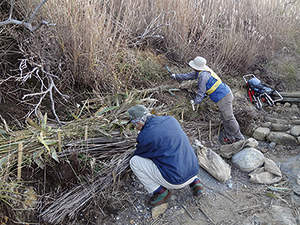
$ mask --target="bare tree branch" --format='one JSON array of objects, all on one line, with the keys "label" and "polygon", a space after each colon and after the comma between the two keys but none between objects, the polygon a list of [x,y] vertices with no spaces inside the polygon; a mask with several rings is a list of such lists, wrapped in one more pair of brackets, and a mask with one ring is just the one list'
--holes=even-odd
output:
[{"label": "bare tree branch", "polygon": [[57,25],[45,21],[43,20],[35,26],[31,25],[33,24],[34,17],[35,18],[37,13],[39,10],[48,0],[44,0],[40,3],[31,16],[28,22],[12,19],[13,8],[15,3],[14,0],[11,0],[11,5],[9,18],[7,20],[0,22],[0,27],[3,26],[10,24],[16,24],[24,27],[33,32],[39,28],[43,25],[52,26]]},{"label": "bare tree branch", "polygon": [[[20,76],[19,77],[15,77],[16,81],[20,81],[18,82],[24,83],[33,76],[41,83],[41,91],[37,93],[27,94],[23,96],[23,100],[28,97],[40,96],[40,98],[37,104],[35,104],[34,110],[33,110],[28,114],[28,118],[34,111],[37,118],[38,116],[38,111],[41,104],[44,98],[49,94],[50,99],[51,101],[51,105],[52,111],[58,123],[61,125],[61,123],[56,113],[54,101],[53,96],[53,89],[57,91],[60,96],[61,96],[66,102],[69,97],[69,96],[62,94],[57,88],[54,82],[52,77],[58,78],[58,77],[54,75],[49,73],[43,69],[43,67],[38,65],[28,72],[24,74],[23,70],[28,69],[27,64],[27,60],[23,59],[20,64],[19,68],[20,72]],[[46,78],[42,78],[39,74],[41,72],[46,75]],[[44,80],[45,79],[47,79],[48,86],[45,85]]]}]

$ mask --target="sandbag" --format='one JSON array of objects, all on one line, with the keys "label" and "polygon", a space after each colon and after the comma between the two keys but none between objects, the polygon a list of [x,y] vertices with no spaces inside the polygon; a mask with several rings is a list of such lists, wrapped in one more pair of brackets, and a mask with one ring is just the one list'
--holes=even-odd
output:
[{"label": "sandbag", "polygon": [[250,173],[249,174],[250,178],[250,182],[264,184],[270,184],[278,182],[282,179],[282,173],[281,171],[275,163],[274,161],[268,158],[265,158],[265,161],[262,167],[256,169]]},{"label": "sandbag", "polygon": [[259,145],[258,144],[258,143],[254,138],[250,138],[246,140],[241,140],[235,143],[228,145],[224,145],[220,146],[220,152],[219,154],[223,157],[227,159],[229,159],[235,154],[241,150],[246,147],[250,147],[254,148]]},{"label": "sandbag", "polygon": [[199,165],[220,182],[224,182],[230,179],[231,173],[231,169],[230,167],[218,154],[202,145],[200,141],[196,140],[193,146],[196,152],[197,157],[198,159]]}]

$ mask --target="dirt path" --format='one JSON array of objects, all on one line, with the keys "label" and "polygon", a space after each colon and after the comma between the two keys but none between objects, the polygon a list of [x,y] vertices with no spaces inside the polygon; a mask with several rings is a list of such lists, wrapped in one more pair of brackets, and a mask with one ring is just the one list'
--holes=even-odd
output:
[{"label": "dirt path", "polygon": [[[259,224],[284,225],[293,225],[300,224],[299,217],[299,203],[293,201],[292,198],[293,193],[291,191],[284,193],[272,192],[268,187],[275,185],[254,184],[249,182],[249,177],[245,174],[232,166],[232,175],[230,179],[224,183],[220,183],[204,170],[201,167],[198,175],[206,188],[205,193],[199,198],[193,196],[189,186],[179,190],[172,190],[173,196],[172,201],[168,203],[166,211],[157,218],[152,218],[151,212],[151,208],[145,206],[144,202],[149,196],[134,175],[132,175],[132,180],[127,183],[127,188],[131,191],[129,196],[133,204],[128,208],[121,212],[106,219],[102,224],[171,224],[175,225],[184,224],[190,225],[195,224],[206,224],[231,225],[236,224],[255,225]],[[289,181],[285,178],[276,186],[291,188]],[[277,155],[277,163],[284,162]],[[297,155],[300,150],[295,150],[292,155]]]}]

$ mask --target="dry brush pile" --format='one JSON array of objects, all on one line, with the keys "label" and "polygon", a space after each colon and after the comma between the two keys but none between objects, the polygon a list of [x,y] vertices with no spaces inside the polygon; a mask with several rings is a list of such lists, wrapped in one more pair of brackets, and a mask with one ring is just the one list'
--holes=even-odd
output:
[{"label": "dry brush pile", "polygon": [[[40,114],[36,121],[27,118],[27,128],[19,131],[11,131],[2,118],[2,123],[0,143],[0,162],[2,170],[0,192],[0,199],[7,209],[12,210],[11,219],[22,219],[19,210],[38,213],[40,220],[60,225],[67,220],[74,220],[81,209],[93,201],[101,196],[103,205],[106,198],[109,198],[110,190],[117,186],[121,176],[128,168],[130,159],[135,149],[137,131],[130,128],[129,117],[126,113],[127,109],[136,104],[143,104],[151,109],[155,107],[159,113],[151,112],[160,115],[168,114],[177,115],[187,106],[181,102],[178,106],[165,105],[151,96],[144,98],[149,92],[159,92],[159,88],[146,91],[138,91],[123,95],[123,99],[116,100],[114,105],[101,104],[106,99],[98,99],[86,100],[81,110],[74,116],[74,120],[60,127],[53,127],[47,120],[47,115]],[[30,208],[24,198],[23,190],[32,185],[39,190],[36,208]],[[71,167],[76,178],[72,183],[66,186],[59,182],[64,171],[59,170],[61,164],[67,164]],[[47,180],[48,176],[44,176],[41,182],[31,175],[43,170],[42,174],[51,172],[51,168],[59,172],[52,174],[52,180]],[[85,168],[83,173],[69,161],[75,156],[78,162],[78,158],[86,158],[81,163]],[[83,116],[82,111],[89,111],[97,105],[102,105],[90,117]],[[62,185],[58,188],[48,188],[53,185]],[[43,187],[37,188],[36,183]],[[103,207],[100,200],[99,208]],[[1,214],[2,218],[9,215]],[[170,94],[171,98],[176,98]]]}]

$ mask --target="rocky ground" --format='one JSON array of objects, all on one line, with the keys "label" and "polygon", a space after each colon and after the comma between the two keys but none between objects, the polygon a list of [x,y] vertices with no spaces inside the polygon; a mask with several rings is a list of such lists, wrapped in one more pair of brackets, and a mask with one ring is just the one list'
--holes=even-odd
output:
[{"label": "rocky ground", "polygon": [[[280,169],[283,177],[281,181],[268,185],[251,183],[247,172],[243,172],[234,166],[230,159],[224,159],[231,167],[231,178],[225,182],[218,181],[201,167],[198,175],[205,187],[205,193],[200,197],[194,197],[189,187],[178,190],[172,190],[173,198],[171,202],[151,209],[144,204],[145,200],[150,196],[145,190],[135,175],[129,172],[123,182],[123,194],[128,197],[128,204],[119,210],[109,209],[108,216],[103,219],[101,212],[94,212],[92,220],[88,211],[83,212],[76,224],[157,224],[187,224],[248,225],[268,224],[273,225],[293,225],[300,224],[300,156],[299,137],[294,137],[296,142],[287,141],[275,143],[283,139],[278,137],[271,140],[266,137],[271,133],[285,133],[292,136],[291,130],[300,118],[299,104],[278,104],[274,107],[265,106],[260,110],[256,110],[243,93],[244,92],[236,90],[234,107],[238,112],[239,106],[248,111],[246,115],[252,121],[243,130],[247,138],[252,137],[255,130],[262,127],[270,129],[266,133],[255,135],[259,144],[256,149],[262,152],[265,157],[273,160]],[[201,140],[204,145],[218,153],[220,146],[215,125],[212,132],[208,129],[198,137],[206,137]],[[184,130],[190,135],[192,129],[197,134],[197,127],[191,127],[188,122],[181,121]],[[276,132],[274,127],[286,127]],[[240,124],[243,119],[247,122],[247,118],[239,118]]]}]

